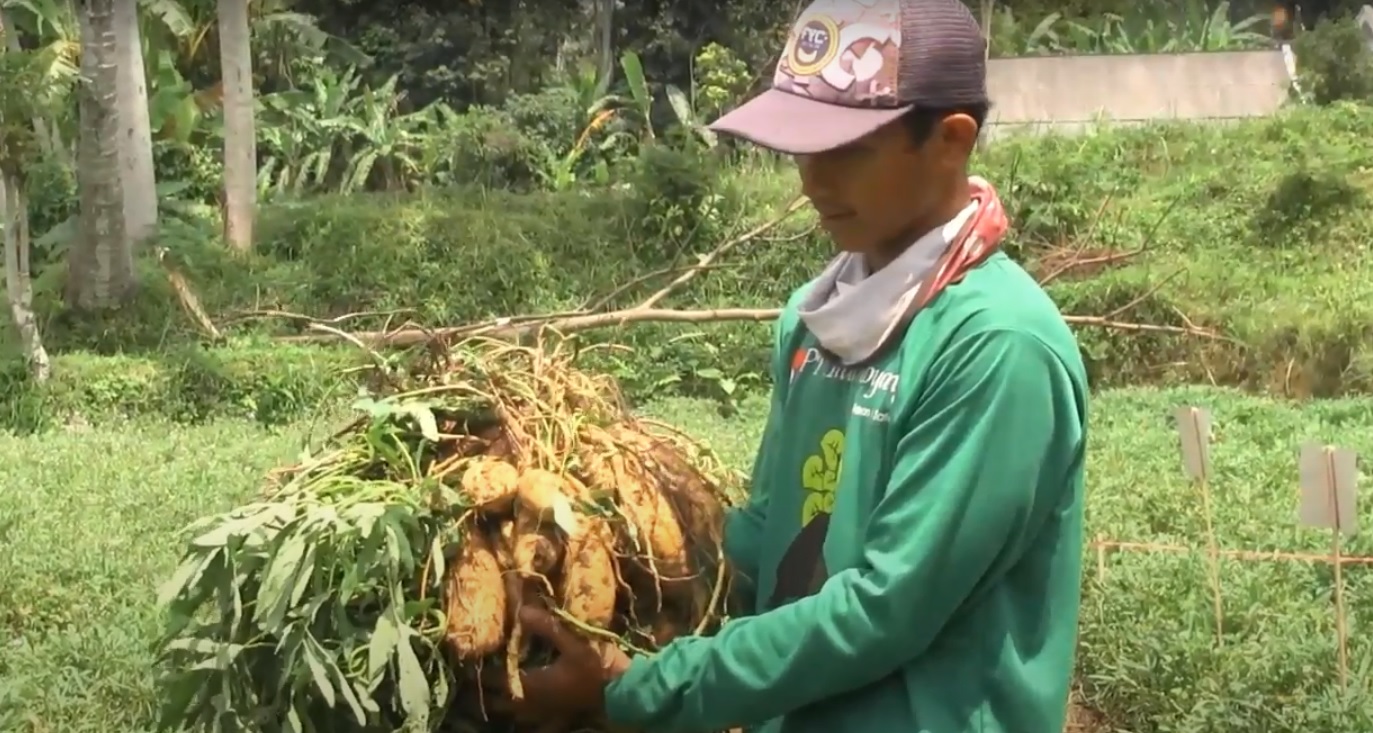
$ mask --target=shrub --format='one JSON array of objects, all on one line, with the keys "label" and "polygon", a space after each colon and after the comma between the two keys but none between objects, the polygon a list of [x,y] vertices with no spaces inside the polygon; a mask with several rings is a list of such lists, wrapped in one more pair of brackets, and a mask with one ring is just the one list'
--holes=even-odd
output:
[{"label": "shrub", "polygon": [[465,181],[493,188],[528,189],[536,183],[539,162],[546,155],[538,142],[522,133],[507,112],[498,108],[476,106],[464,113],[447,116],[442,127],[427,138],[423,156],[434,184],[448,187]]},{"label": "shrub", "polygon": [[1373,59],[1364,30],[1349,18],[1327,19],[1320,20],[1313,30],[1299,35],[1293,45],[1293,51],[1298,59],[1299,81],[1303,93],[1315,104],[1326,105],[1340,101],[1373,102]]},{"label": "shrub", "polygon": [[0,370],[0,429],[24,433],[146,416],[166,417],[181,423],[198,423],[225,417],[248,419],[266,425],[283,424],[354,396],[358,382],[350,380],[347,368],[361,364],[359,353],[340,348],[284,347],[278,344],[244,343],[225,348],[180,347],[152,356],[98,356],[76,353],[56,356],[53,381],[42,385],[33,384],[13,361]]}]

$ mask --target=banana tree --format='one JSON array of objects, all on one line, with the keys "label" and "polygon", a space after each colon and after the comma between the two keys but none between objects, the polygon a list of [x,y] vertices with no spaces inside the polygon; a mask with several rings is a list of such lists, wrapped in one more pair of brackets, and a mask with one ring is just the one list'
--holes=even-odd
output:
[{"label": "banana tree", "polygon": [[322,67],[300,88],[261,96],[263,159],[258,178],[260,191],[272,194],[295,194],[323,190],[346,192],[376,187],[393,190],[413,187],[427,164],[424,152],[431,132],[441,126],[442,104],[410,113],[403,110],[403,94],[397,90],[398,76],[370,88],[356,69],[334,70]]},{"label": "banana tree", "polygon": [[715,149],[718,145],[718,137],[715,132],[708,127],[703,115],[698,112],[698,104],[693,94],[684,91],[675,85],[670,84],[665,87],[665,93],[679,125],[693,134],[710,149]]},{"label": "banana tree", "polygon": [[[652,116],[654,97],[639,56],[630,50],[622,56],[621,64],[634,109],[641,121],[645,140],[652,143],[656,138]],[[688,131],[708,147],[713,148],[718,145],[718,138],[706,125],[693,92],[689,93],[672,84],[664,86],[664,93],[676,119],[677,124]]]},{"label": "banana tree", "polygon": [[[371,59],[350,43],[319,28],[313,15],[291,11],[292,0],[254,0],[249,5],[249,30],[252,41],[252,66],[265,86],[290,85],[302,59],[326,57],[333,62],[361,66],[369,64]],[[221,76],[219,49],[219,21],[217,0],[139,0],[146,18],[157,20],[159,36],[158,48],[175,50],[176,64],[196,84],[214,84]]]},{"label": "banana tree", "polygon": [[345,129],[351,133],[346,144],[347,166],[342,177],[342,191],[349,192],[365,189],[375,180],[385,190],[409,189],[414,186],[421,173],[422,148],[427,134],[436,123],[436,112],[432,108],[403,114],[400,110],[404,94],[397,91],[399,76],[392,76],[387,81],[357,97],[345,121]]},{"label": "banana tree", "polygon": [[651,142],[656,138],[652,123],[653,96],[645,74],[641,59],[636,52],[628,51],[621,55],[621,66],[632,103],[632,109],[636,112],[642,126],[642,133],[646,141]]},{"label": "banana tree", "polygon": [[[140,37],[148,80],[148,93],[154,131],[161,129],[155,120],[174,121],[174,128],[165,131],[165,136],[188,141],[193,132],[185,123],[218,108],[222,94],[218,52],[217,7],[214,0],[137,0]],[[290,11],[290,0],[255,0],[250,3],[250,29],[253,40],[254,65],[258,86],[277,87],[287,85],[302,60],[320,59],[362,66],[371,59],[346,41],[320,30],[311,15]],[[0,0],[0,8],[29,37],[35,38],[42,47],[59,43],[78,55],[80,46],[79,25],[70,0]],[[12,34],[10,44],[19,43]]]},{"label": "banana tree", "polygon": [[[0,24],[9,30],[4,41],[5,50],[12,52],[21,52],[20,31],[27,31],[41,41],[37,46],[46,52],[69,60],[77,58],[80,44],[75,40],[75,31],[53,34],[48,32],[46,16],[34,14],[34,1],[51,4],[54,0],[0,0]],[[62,108],[54,108],[48,112],[48,116],[31,120],[44,153],[71,165],[72,161],[71,152],[63,141],[61,126],[64,117]],[[58,14],[60,8],[53,6],[45,11],[62,20],[69,20],[71,16]],[[26,16],[30,20],[29,24],[16,23],[15,15]]]},{"label": "banana tree", "polygon": [[[66,99],[78,72],[70,57],[62,53],[63,49],[50,47],[34,51],[13,50],[11,46],[0,44],[0,211],[4,218],[4,238],[5,292],[11,314],[18,332],[30,375],[37,381],[47,381],[52,370],[33,308],[33,285],[31,267],[31,246],[25,173],[44,153],[42,140],[32,124],[33,119],[43,119]],[[0,42],[13,32],[4,24],[4,15],[0,13]]]},{"label": "banana tree", "polygon": [[339,160],[339,141],[348,135],[356,99],[364,93],[363,79],[354,68],[337,71],[326,67],[319,70],[314,78],[302,88],[265,95],[260,98],[263,119],[262,140],[265,156],[259,172],[259,189],[272,193],[297,194],[328,186],[336,173],[347,164]]}]

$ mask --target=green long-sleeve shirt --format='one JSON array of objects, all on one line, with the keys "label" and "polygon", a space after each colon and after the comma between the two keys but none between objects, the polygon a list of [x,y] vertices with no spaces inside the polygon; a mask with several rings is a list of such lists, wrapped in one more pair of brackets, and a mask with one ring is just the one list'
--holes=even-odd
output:
[{"label": "green long-sleeve shirt", "polygon": [[659,733],[698,733],[743,725],[778,733],[1058,733],[1062,730],[1073,659],[1080,592],[1083,475],[1087,389],[1085,372],[1074,338],[1051,301],[1024,271],[1002,255],[994,255],[920,312],[898,344],[864,367],[846,368],[829,358],[795,317],[795,297],[779,326],[773,407],[755,469],[751,502],[727,523],[727,547],[736,566],[757,579],[757,614],[729,621],[715,637],[679,639],[651,658],[639,658],[606,692],[607,715],[613,722]]}]

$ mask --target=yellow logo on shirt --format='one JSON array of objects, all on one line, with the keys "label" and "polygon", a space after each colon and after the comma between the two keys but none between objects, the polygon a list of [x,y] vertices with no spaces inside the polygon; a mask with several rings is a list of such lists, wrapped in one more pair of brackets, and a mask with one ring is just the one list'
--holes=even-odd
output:
[{"label": "yellow logo on shirt", "polygon": [[818,452],[808,457],[802,468],[802,485],[806,492],[802,510],[801,525],[805,526],[822,514],[829,514],[833,511],[835,494],[842,468],[845,437],[841,430],[834,429],[825,433],[821,438]]}]

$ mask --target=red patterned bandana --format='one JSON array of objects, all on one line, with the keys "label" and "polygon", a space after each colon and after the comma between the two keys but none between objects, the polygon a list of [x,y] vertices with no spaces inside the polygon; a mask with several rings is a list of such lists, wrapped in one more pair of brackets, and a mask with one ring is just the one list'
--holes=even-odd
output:
[{"label": "red patterned bandana", "polygon": [[975,176],[968,178],[973,201],[977,204],[977,209],[950,244],[939,262],[922,285],[921,292],[916,305],[916,310],[925,306],[950,284],[960,281],[966,273],[980,264],[997,251],[1009,227],[1009,221],[994,188],[984,179]]}]

